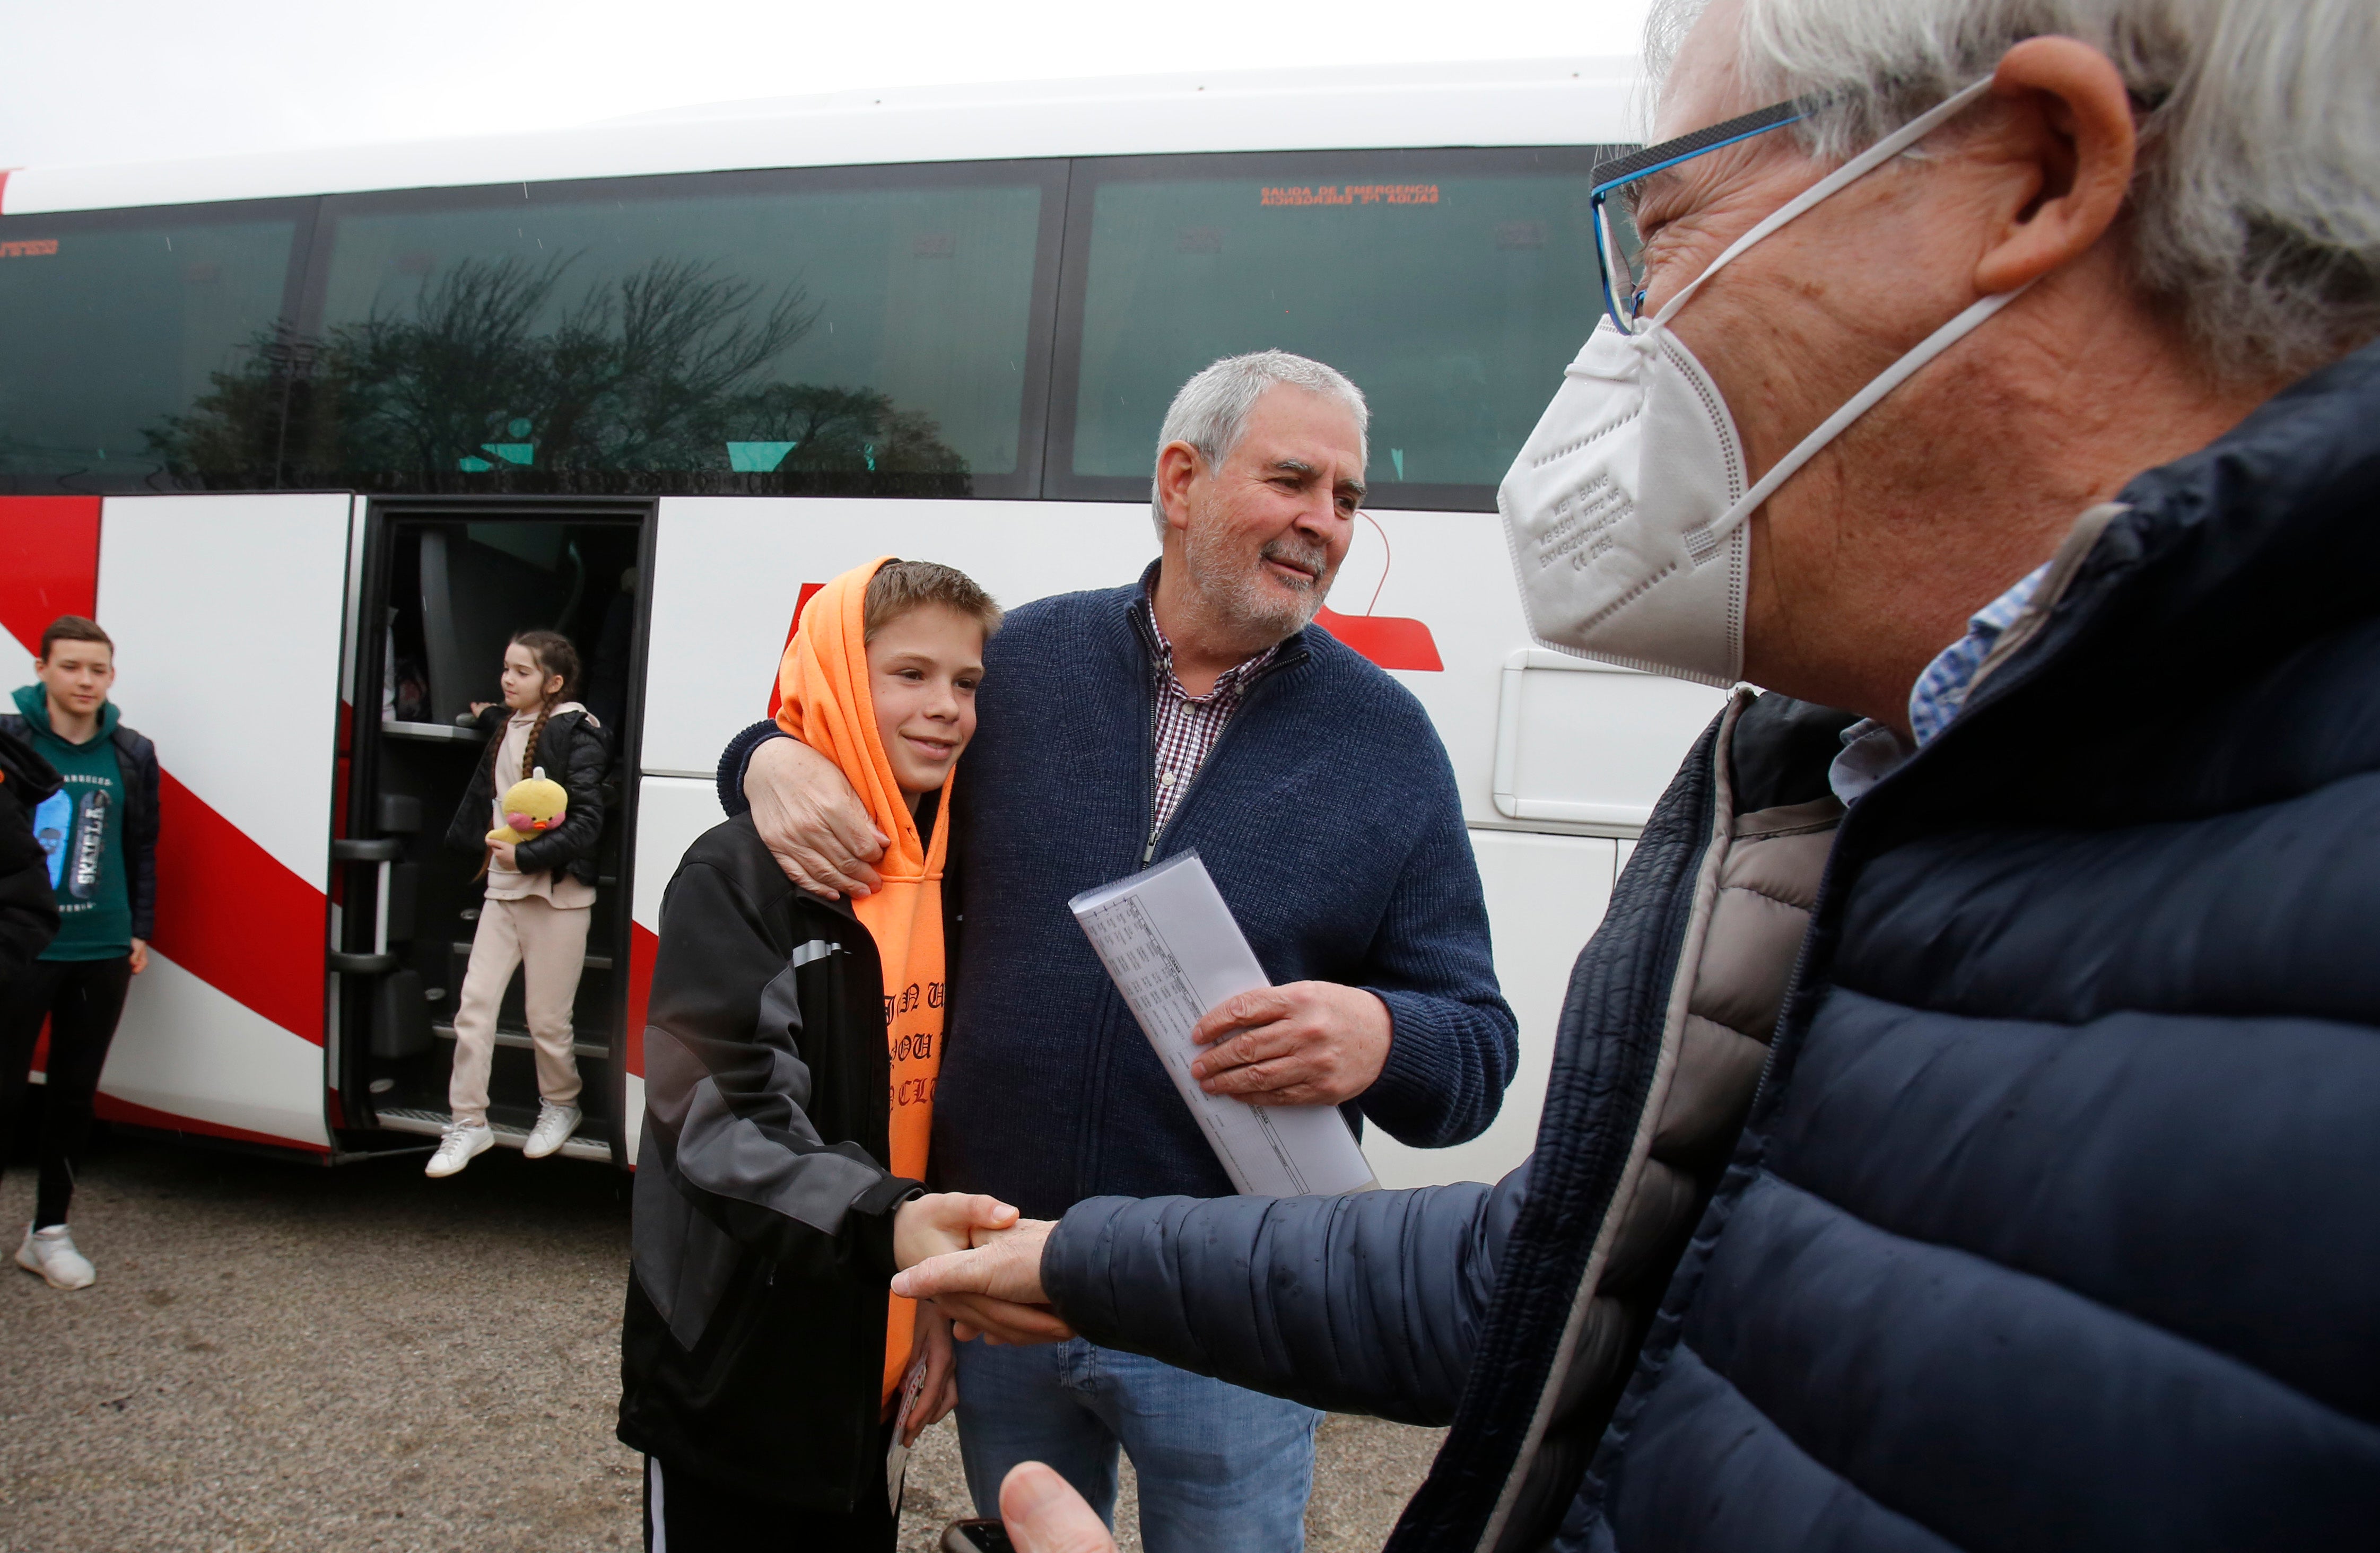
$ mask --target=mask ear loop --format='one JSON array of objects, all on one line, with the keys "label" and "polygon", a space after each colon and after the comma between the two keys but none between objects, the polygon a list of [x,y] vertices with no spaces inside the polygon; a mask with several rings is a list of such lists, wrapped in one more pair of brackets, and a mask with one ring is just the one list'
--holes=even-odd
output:
[{"label": "mask ear loop", "polygon": [[[1719,555],[1725,540],[1781,485],[1845,429],[1901,382],[2028,289],[2027,285],[1980,299],[1920,343],[1826,419],[1713,522],[1682,536],[1691,560],[1698,566]],[[1784,204],[1737,239],[1663,307],[1638,334],[1641,338],[1663,328],[1708,279],[1750,247],[1932,133],[1989,91],[1994,78],[1988,75],[1974,81],[1886,137]]]},{"label": "mask ear loop", "polygon": [[1737,239],[1664,306],[1639,334],[1665,327],[1699,287],[1742,252],[1801,214],[1900,153],[1961,112],[1988,90],[1994,78],[1986,75],[1884,138],[1784,204]]},{"label": "mask ear loop", "polygon": [[1743,493],[1728,510],[1707,527],[1684,535],[1685,544],[1697,565],[1718,551],[1720,543],[1813,456],[1871,407],[1945,350],[2024,293],[2034,282],[2029,281],[2015,289],[1979,299],[1892,364],[1816,427]]}]

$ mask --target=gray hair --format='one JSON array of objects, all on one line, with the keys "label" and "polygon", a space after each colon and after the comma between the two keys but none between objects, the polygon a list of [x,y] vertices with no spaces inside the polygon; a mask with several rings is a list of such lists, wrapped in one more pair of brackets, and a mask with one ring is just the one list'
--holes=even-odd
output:
[{"label": "gray hair", "polygon": [[[1245,433],[1246,419],[1263,392],[1276,385],[1290,385],[1337,402],[1354,416],[1358,429],[1359,455],[1368,462],[1368,408],[1363,394],[1340,371],[1325,364],[1275,348],[1219,359],[1195,375],[1178,391],[1168,410],[1159,436],[1159,452],[1177,441],[1192,446],[1210,469],[1219,466],[1235,448]],[[1160,541],[1167,528],[1162,498],[1152,475],[1152,511]]]},{"label": "gray hair", "polygon": [[[2140,115],[2140,160],[2132,195],[2133,273],[2145,291],[2171,307],[2211,370],[2228,375],[2305,372],[2380,333],[2380,6],[2372,0],[1742,0],[1738,71],[1753,103],[1809,96],[1816,106],[1796,131],[1816,155],[1844,158],[1993,68],[2006,50],[2030,36],[2064,33],[2101,49],[2119,70]],[[1706,0],[1658,0],[1645,29],[1647,74],[1660,80]]]}]

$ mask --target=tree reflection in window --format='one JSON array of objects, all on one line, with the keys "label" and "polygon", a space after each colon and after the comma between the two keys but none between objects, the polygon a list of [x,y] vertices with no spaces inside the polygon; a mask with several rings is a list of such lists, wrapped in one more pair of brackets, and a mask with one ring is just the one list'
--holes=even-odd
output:
[{"label": "tree reflection in window", "polygon": [[[315,337],[260,334],[185,415],[168,418],[145,435],[176,480],[196,486],[348,485],[375,490],[622,492],[671,491],[834,491],[965,495],[966,465],[929,415],[901,408],[880,390],[773,381],[771,368],[816,326],[820,313],[798,283],[771,295],[701,260],[660,259],[558,306],[575,255],[535,265],[516,258],[459,260],[405,310],[381,310]],[[765,461],[730,451],[769,445]]]}]

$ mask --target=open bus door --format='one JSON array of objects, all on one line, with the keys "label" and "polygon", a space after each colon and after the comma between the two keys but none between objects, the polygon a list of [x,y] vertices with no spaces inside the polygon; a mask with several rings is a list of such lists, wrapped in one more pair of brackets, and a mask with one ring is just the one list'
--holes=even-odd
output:
[{"label": "open bus door", "polygon": [[[491,754],[468,722],[472,703],[500,700],[497,675],[507,641],[520,629],[559,629],[579,649],[584,677],[574,694],[611,734],[613,765],[598,855],[601,880],[573,1018],[585,1120],[563,1154],[623,1163],[629,881],[652,515],[650,504],[373,500],[360,527],[351,635],[353,712],[346,752],[344,835],[334,848],[345,876],[344,906],[329,964],[339,988],[340,1040],[334,1082],[350,1127],[428,1137],[447,1126],[455,1014],[481,901],[473,858],[446,850],[443,837],[473,775]],[[490,1121],[501,1144],[519,1147],[534,1122],[539,1097],[517,975],[501,1008],[490,1087]]]},{"label": "open bus door", "polygon": [[154,741],[161,763],[157,917],[148,972],[133,980],[95,1105],[103,1120],[322,1155],[333,1147],[325,1115],[324,950],[344,595],[352,498],[340,493],[115,497],[0,498],[0,605],[7,628],[0,643],[10,686],[29,681],[42,628],[59,613],[93,615],[114,637],[118,674],[112,695],[127,722]]}]

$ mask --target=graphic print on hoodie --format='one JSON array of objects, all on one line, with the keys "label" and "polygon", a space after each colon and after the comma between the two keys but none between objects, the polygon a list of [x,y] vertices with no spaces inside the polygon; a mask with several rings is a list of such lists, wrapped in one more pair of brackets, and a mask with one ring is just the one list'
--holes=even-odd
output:
[{"label": "graphic print on hoodie", "polygon": [[59,933],[39,958],[54,962],[108,959],[129,952],[132,912],[124,854],[124,784],[113,735],[121,714],[112,702],[103,704],[99,727],[91,741],[71,744],[51,731],[45,693],[39,684],[18,689],[14,701],[30,727],[32,746],[56,769],[63,782],[59,791],[33,810],[33,830],[47,856],[50,880],[62,916]]}]

